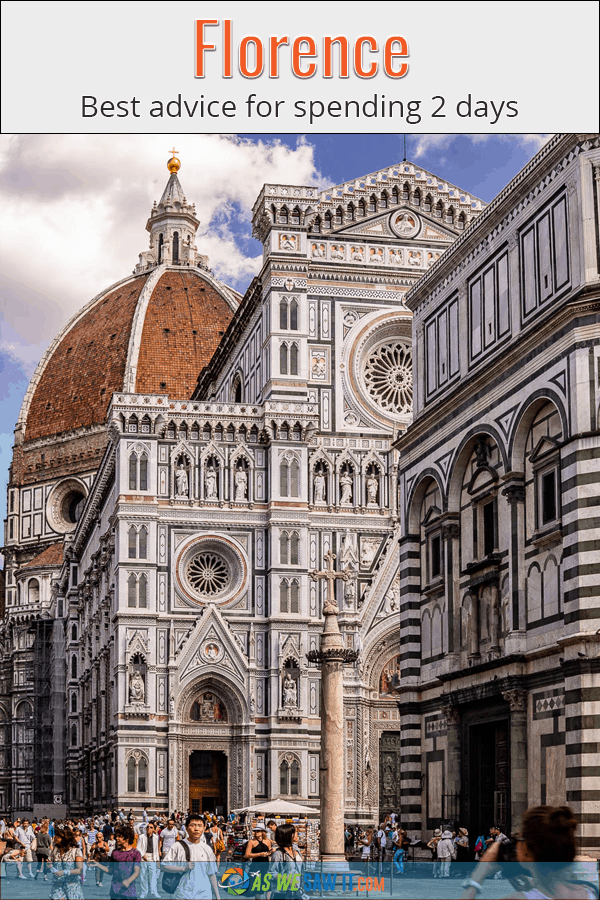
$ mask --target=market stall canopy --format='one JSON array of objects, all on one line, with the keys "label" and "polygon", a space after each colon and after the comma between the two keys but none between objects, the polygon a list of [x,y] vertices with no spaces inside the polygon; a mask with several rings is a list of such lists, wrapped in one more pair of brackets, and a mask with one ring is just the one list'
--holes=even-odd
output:
[{"label": "market stall canopy", "polygon": [[273,800],[268,801],[255,805],[233,810],[233,814],[248,813],[254,813],[266,815],[295,816],[306,815],[319,816],[320,812],[318,808],[313,808],[278,798]]}]

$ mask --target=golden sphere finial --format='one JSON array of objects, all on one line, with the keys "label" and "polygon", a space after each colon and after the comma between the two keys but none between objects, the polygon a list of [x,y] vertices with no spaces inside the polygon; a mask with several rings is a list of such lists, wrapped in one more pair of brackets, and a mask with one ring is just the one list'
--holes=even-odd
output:
[{"label": "golden sphere finial", "polygon": [[177,173],[181,166],[181,162],[176,156],[177,151],[173,148],[170,152],[173,154],[167,163],[167,167],[170,173]]}]

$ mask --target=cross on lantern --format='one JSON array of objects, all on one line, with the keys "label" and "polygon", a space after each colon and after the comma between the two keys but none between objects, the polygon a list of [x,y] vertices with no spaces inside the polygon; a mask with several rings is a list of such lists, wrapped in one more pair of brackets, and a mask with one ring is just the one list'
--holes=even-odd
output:
[{"label": "cross on lantern", "polygon": [[315,570],[310,573],[310,577],[316,582],[324,578],[327,583],[326,596],[323,608],[324,615],[339,614],[339,608],[335,600],[335,580],[340,579],[345,582],[349,580],[349,573],[345,571],[336,572],[334,568],[334,562],[337,556],[329,550],[324,557],[326,567],[324,571],[319,571]]},{"label": "cross on lantern", "polygon": [[172,156],[176,156],[178,152],[174,149],[168,152],[171,152]]}]

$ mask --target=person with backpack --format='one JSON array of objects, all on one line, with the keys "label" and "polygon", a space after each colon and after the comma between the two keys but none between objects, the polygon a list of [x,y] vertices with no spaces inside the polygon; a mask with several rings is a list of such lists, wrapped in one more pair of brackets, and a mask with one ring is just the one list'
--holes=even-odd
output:
[{"label": "person with backpack", "polygon": [[164,873],[179,876],[173,890],[170,889],[175,879],[166,879],[163,874],[162,887],[165,892],[173,895],[178,900],[211,900],[212,896],[219,898],[219,889],[216,877],[218,870],[214,854],[207,842],[202,840],[204,833],[204,819],[199,814],[191,813],[185,821],[186,837],[172,844],[165,855],[161,867]]}]

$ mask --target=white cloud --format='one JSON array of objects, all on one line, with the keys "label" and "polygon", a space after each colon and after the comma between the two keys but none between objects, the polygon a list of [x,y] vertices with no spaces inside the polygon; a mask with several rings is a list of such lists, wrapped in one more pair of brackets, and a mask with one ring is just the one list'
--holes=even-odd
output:
[{"label": "white cloud", "polygon": [[545,134],[424,134],[416,135],[416,144],[411,153],[415,160],[433,151],[446,150],[458,137],[466,137],[475,144],[483,143],[493,139],[509,143],[515,143],[520,146],[532,148],[536,152],[552,137],[552,133]]},{"label": "white cloud", "polygon": [[74,135],[14,135],[4,141],[0,159],[0,217],[3,239],[0,245],[0,268],[3,273],[2,294],[2,338],[5,351],[25,364],[27,371],[66,320],[98,292],[131,273],[140,252],[148,247],[148,236],[144,229],[153,201],[159,200],[169,175],[166,169],[169,147],[176,147],[182,162],[180,180],[188,198],[195,203],[201,223],[197,241],[199,251],[209,254],[210,264],[220,278],[241,290],[260,268],[260,246],[239,239],[249,236],[250,209],[264,182],[320,184],[321,177],[315,166],[312,146],[301,140],[293,150],[281,142],[247,141],[232,135]]}]

